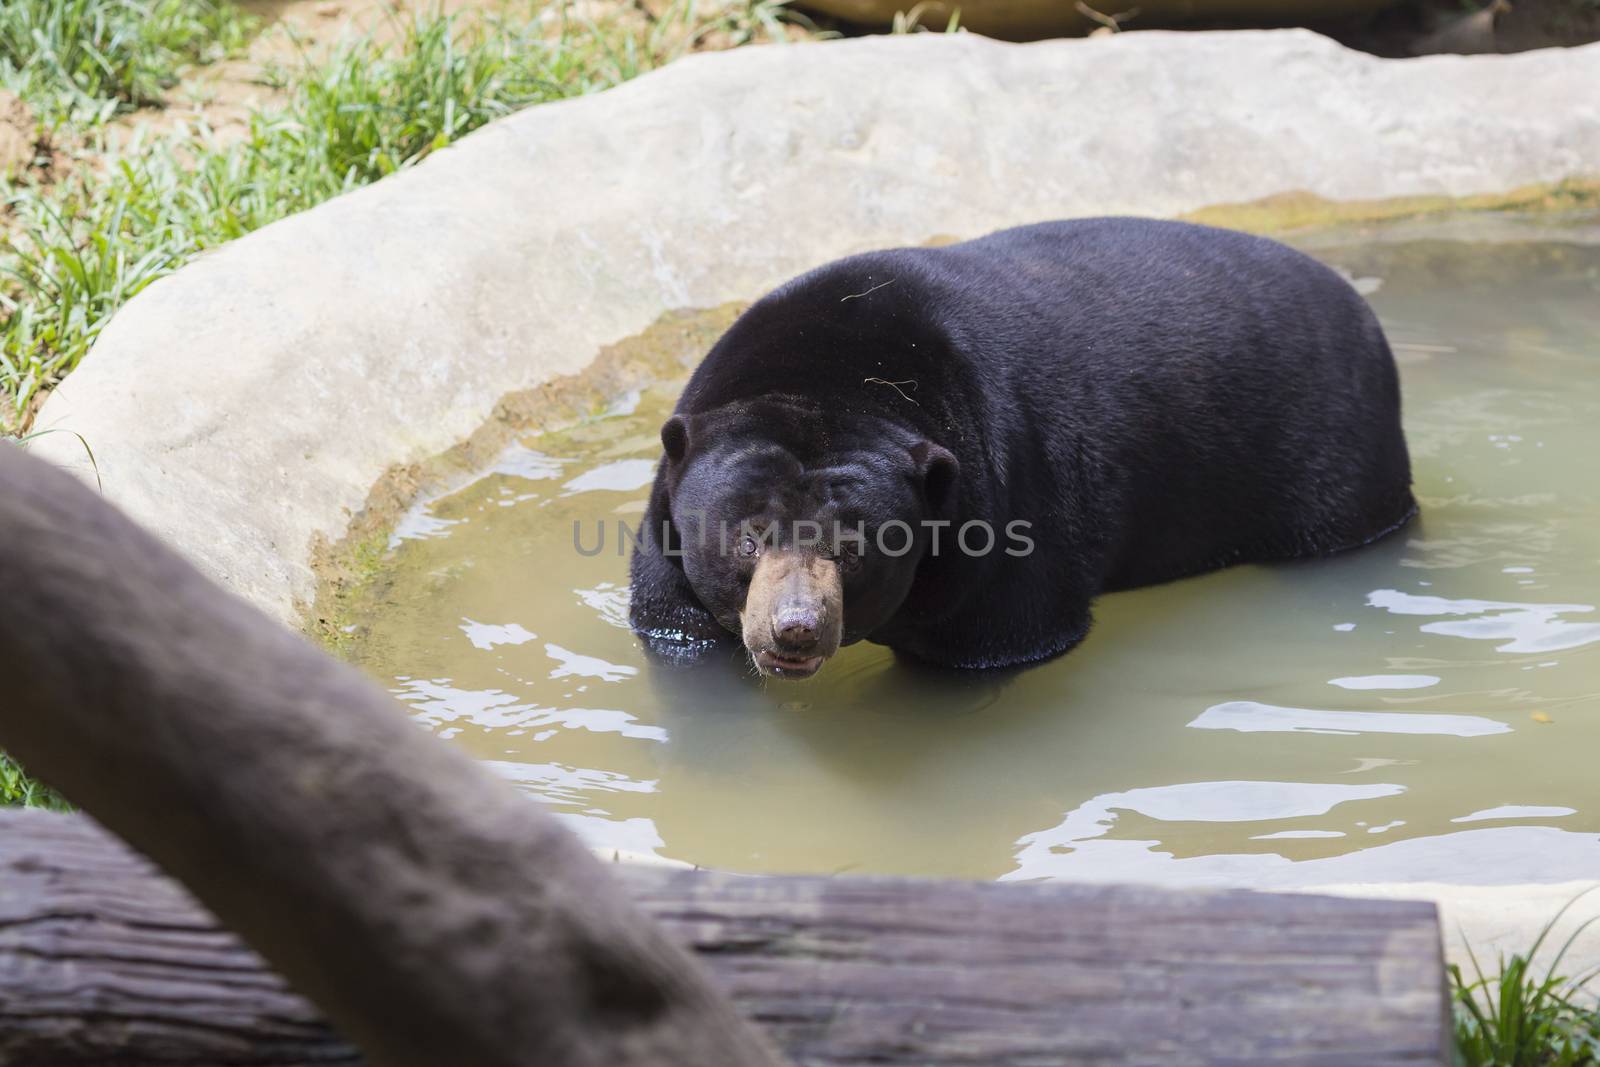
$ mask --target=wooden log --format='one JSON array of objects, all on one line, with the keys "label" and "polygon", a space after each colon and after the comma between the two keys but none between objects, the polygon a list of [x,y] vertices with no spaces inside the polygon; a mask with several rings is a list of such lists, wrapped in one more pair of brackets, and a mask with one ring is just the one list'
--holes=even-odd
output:
[{"label": "wooden log", "polygon": [[419,731],[388,694],[218,587],[78,481],[0,441],[0,745],[175,877],[325,1013],[374,1062],[397,1067],[564,1065],[575,1067],[748,1067],[782,1062],[763,1037],[741,1020],[692,958],[633,908],[599,862],[555,819],[459,752]]},{"label": "wooden log", "polygon": [[[1432,904],[1218,891],[1172,891],[1145,888],[977,884],[896,879],[748,878],[698,872],[619,867],[616,872],[641,908],[710,967],[716,982],[800,1064],[822,1067],[989,1065],[1284,1064],[1361,1067],[1447,1063],[1449,1028],[1436,916]],[[84,817],[0,812],[0,1063],[136,1067],[223,1064],[260,1067],[361,1062],[302,1001],[176,886]]]}]

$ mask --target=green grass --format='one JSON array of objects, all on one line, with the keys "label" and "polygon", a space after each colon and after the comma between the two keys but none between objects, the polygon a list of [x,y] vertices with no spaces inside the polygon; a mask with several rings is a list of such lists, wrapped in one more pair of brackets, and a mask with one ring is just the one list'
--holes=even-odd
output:
[{"label": "green grass", "polygon": [[396,53],[362,40],[339,50],[325,66],[304,71],[293,83],[284,112],[253,117],[247,139],[223,146],[204,128],[128,148],[102,172],[83,170],[53,185],[17,190],[9,200],[22,232],[0,243],[0,270],[13,284],[0,298],[0,391],[20,414],[39,389],[47,388],[78,364],[112,315],[142,289],[205,250],[404,167],[488,121],[520,106],[583,88],[561,56],[514,33],[461,28],[448,18],[415,22]]},{"label": "green grass", "polygon": [[16,762],[0,751],[0,806],[38,807],[53,810],[71,810],[66,801],[52,789],[27,776]]},{"label": "green grass", "polygon": [[252,33],[256,22],[227,0],[0,0],[0,85],[25,98],[44,118],[103,116],[130,108],[159,104],[185,65],[215,59],[240,49]]},{"label": "green grass", "polygon": [[1449,967],[1454,1002],[1456,1058],[1461,1067],[1593,1067],[1600,1062],[1600,1014],[1588,985],[1596,976],[1593,972],[1570,978],[1563,975],[1560,968],[1573,943],[1595,920],[1579,923],[1546,966],[1534,963],[1556,923],[1579,898],[1573,898],[1545,927],[1526,953],[1500,957],[1494,977],[1489,977],[1469,947],[1473,976],[1469,980],[1456,964]]}]

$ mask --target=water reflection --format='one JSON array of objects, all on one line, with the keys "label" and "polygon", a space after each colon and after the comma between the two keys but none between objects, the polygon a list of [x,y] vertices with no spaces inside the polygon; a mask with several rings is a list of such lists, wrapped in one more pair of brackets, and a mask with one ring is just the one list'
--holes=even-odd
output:
[{"label": "water reflection", "polygon": [[1576,814],[1576,810],[1572,808],[1552,806],[1521,805],[1503,805],[1455,818],[1452,822],[1463,823],[1509,819],[1532,819],[1559,818]]},{"label": "water reflection", "polygon": [[1422,632],[1473,639],[1504,641],[1496,650],[1515,653],[1548,652],[1581,647],[1600,640],[1600,622],[1576,623],[1558,617],[1565,614],[1594,612],[1594,606],[1582,604],[1538,604],[1422,596],[1393,589],[1379,589],[1368,594],[1368,604],[1398,615],[1427,616],[1472,616],[1461,620],[1423,624]]},{"label": "water reflection", "polygon": [[559,679],[567,677],[580,677],[591,678],[610,683],[618,682],[638,674],[638,669],[632,666],[609,663],[599,658],[570,651],[558,645],[547,643],[544,647],[546,654],[559,665],[548,674],[551,679]]},{"label": "water reflection", "polygon": [[655,461],[651,459],[626,459],[594,467],[568,482],[562,487],[570,494],[595,491],[628,492],[640,489],[650,484],[654,474]]},{"label": "water reflection", "polygon": [[1592,879],[1600,854],[1600,836],[1545,827],[1503,827],[1408,839],[1298,862],[1282,854],[1219,854],[1179,858],[1158,850],[1156,841],[1086,841],[1065,854],[1022,850],[1016,868],[1000,877],[1004,881],[1059,879],[1098,882],[1154,882],[1182,886],[1242,885],[1273,889],[1410,881],[1470,885],[1501,885],[1534,882],[1551,883]]},{"label": "water reflection", "polygon": [[486,730],[505,730],[512,736],[546,727],[618,734],[624,737],[665,742],[667,733],[657,726],[640,724],[634,715],[615,709],[538,707],[518,702],[513,695],[497,690],[473,690],[454,687],[443,681],[401,678],[402,687],[394,691],[398,697],[412,706],[419,722],[427,726],[469,725]]},{"label": "water reflection", "polygon": [[487,767],[508,780],[530,789],[546,800],[558,804],[587,804],[591,793],[618,792],[647,793],[655,791],[657,783],[653,781],[636,781],[615,773],[563,766],[558,764],[536,764],[487,760],[483,761]]},{"label": "water reflection", "polygon": [[551,456],[523,445],[514,443],[503,450],[489,469],[488,473],[535,481],[560,477],[569,460]]},{"label": "water reflection", "polygon": [[537,635],[528,631],[518,624],[484,624],[471,619],[463,619],[459,627],[466,636],[474,648],[489,651],[500,645],[519,645],[537,639]]},{"label": "water reflection", "polygon": [[1251,732],[1297,732],[1335,734],[1377,733],[1476,737],[1510,732],[1511,727],[1499,721],[1479,716],[1434,713],[1412,714],[1405,713],[1321,710],[1282,707],[1247,701],[1234,701],[1212,706],[1187,725],[1191,728]]},{"label": "water reflection", "polygon": [[1331,679],[1328,684],[1341,688],[1353,690],[1372,690],[1383,689],[1400,690],[1424,688],[1439,684],[1441,678],[1431,675],[1382,674],[1378,675],[1344,677]]}]

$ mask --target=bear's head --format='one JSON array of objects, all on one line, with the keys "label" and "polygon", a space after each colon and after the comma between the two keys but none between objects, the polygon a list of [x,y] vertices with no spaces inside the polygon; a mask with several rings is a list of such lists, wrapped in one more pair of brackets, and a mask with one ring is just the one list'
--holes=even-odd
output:
[{"label": "bear's head", "polygon": [[673,415],[661,429],[671,522],[668,551],[677,555],[697,598],[725,629],[740,636],[756,668],[768,676],[809,678],[840,647],[868,637],[895,615],[906,599],[928,546],[927,520],[945,518],[953,506],[959,464],[946,448],[893,426],[848,420],[848,431],[820,412],[774,399],[691,416]]}]

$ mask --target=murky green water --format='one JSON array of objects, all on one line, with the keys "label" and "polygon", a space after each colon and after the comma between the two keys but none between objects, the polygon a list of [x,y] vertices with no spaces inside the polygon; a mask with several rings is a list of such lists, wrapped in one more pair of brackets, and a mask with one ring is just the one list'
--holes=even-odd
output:
[{"label": "murky green water", "polygon": [[[670,395],[644,395],[629,412],[515,448],[476,483],[412,512],[394,540],[390,586],[353,633],[356,660],[411,705],[418,720],[555,806],[596,844],[744,871],[880,872],[992,878],[1052,877],[1296,885],[1364,880],[1487,883],[1593,877],[1600,858],[1600,246],[1553,242],[1469,243],[1423,234],[1400,242],[1323,246],[1318,253],[1356,276],[1382,316],[1400,359],[1422,519],[1399,537],[1334,561],[1242,569],[1101,599],[1092,636],[1070,656],[1003,682],[916,673],[869,644],[846,649],[811,683],[757,682],[730,670],[681,675],[648,665],[625,625],[626,558],[617,551],[615,519],[638,522]],[[574,521],[591,550],[603,519],[608,540],[599,556],[574,550]]]}]

